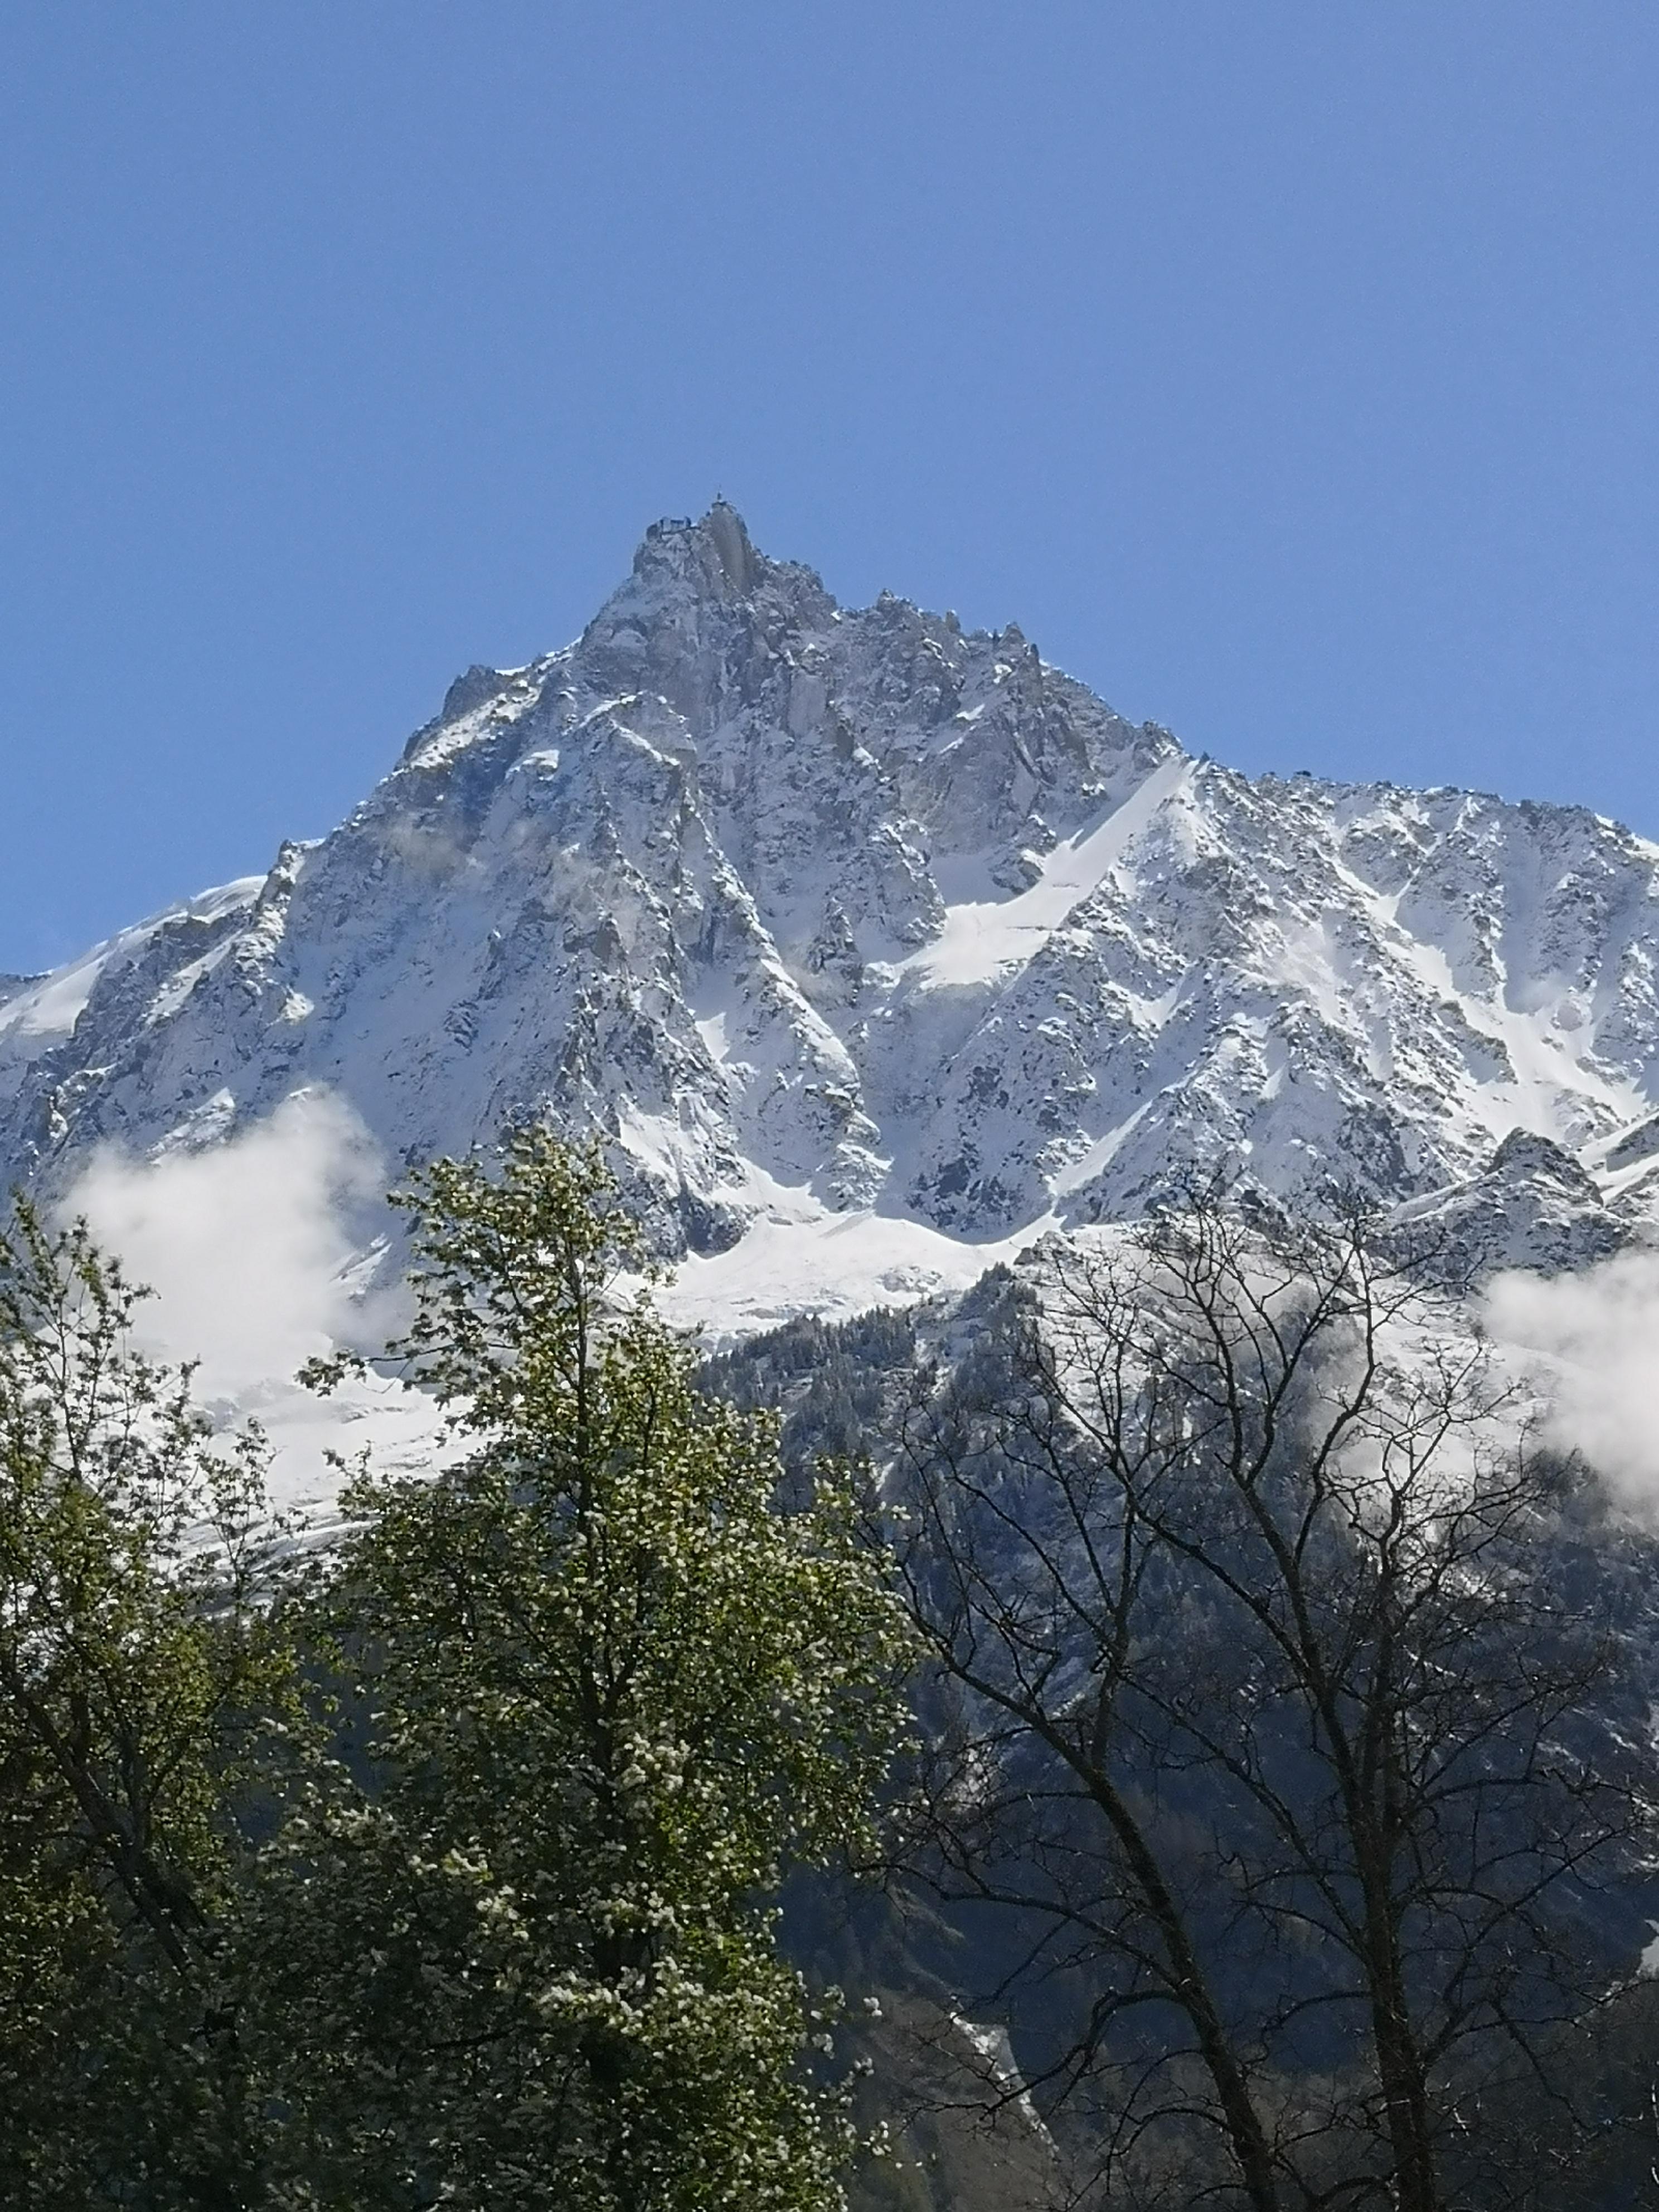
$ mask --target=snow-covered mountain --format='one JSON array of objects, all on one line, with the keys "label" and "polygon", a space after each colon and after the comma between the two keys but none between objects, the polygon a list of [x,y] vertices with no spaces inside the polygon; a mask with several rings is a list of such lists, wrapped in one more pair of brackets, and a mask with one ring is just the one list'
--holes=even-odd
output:
[{"label": "snow-covered mountain", "polygon": [[664,1245],[703,1255],[711,1291],[736,1242],[778,1278],[774,1315],[812,1296],[899,1295],[972,1274],[984,1256],[1049,1226],[1129,1217],[1190,1168],[1233,1164],[1279,1191],[1355,1181],[1389,1203],[1496,1210],[1512,1242],[1504,1177],[1518,1177],[1565,1234],[1565,1257],[1605,1249],[1659,1172],[1659,1140],[1641,1127],[1659,1104],[1659,849],[1592,813],[1446,790],[1245,777],[1116,715],[1012,628],[987,635],[894,598],[843,611],[809,568],[763,556],[729,506],[652,527],[626,580],[574,645],[513,672],[473,667],[350,819],[319,843],[284,847],[270,872],[172,908],[46,978],[0,981],[0,1172],[52,1190],[106,1143],[143,1155],[214,1144],[308,1085],[345,1098],[397,1165],[486,1139],[527,1110],[605,1133],[648,1198]]}]

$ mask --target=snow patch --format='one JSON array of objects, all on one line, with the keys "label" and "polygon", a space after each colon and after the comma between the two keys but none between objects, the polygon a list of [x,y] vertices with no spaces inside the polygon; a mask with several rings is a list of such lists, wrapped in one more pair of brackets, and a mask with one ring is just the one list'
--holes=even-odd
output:
[{"label": "snow patch", "polygon": [[915,975],[930,985],[957,988],[990,982],[1006,969],[1030,962],[1052,932],[1062,926],[1078,904],[1094,891],[1164,804],[1177,792],[1190,774],[1191,763],[1176,755],[1152,772],[1138,788],[1091,829],[1058,843],[1042,861],[1041,875],[1027,890],[1000,902],[971,901],[946,908],[944,927],[936,939],[896,966],[898,974]]},{"label": "snow patch", "polygon": [[994,1265],[1011,1261],[1055,1224],[1048,1216],[1006,1239],[979,1243],[959,1242],[919,1221],[866,1211],[832,1213],[815,1206],[809,1194],[799,1191],[793,1216],[760,1218],[730,1251],[685,1260],[659,1300],[662,1312],[676,1326],[701,1328],[712,1348],[802,1316],[841,1322],[877,1305],[900,1306],[968,1288]]}]

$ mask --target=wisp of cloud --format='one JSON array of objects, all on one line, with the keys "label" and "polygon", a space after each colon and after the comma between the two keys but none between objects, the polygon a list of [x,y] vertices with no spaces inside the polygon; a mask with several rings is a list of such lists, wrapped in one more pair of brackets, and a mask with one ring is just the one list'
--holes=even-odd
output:
[{"label": "wisp of cloud", "polygon": [[1576,1450],[1603,1476],[1623,1504],[1650,1516],[1659,1513],[1659,1253],[1623,1253],[1580,1273],[1547,1277],[1517,1272],[1496,1277],[1486,1293],[1483,1318],[1493,1340],[1547,1360],[1546,1441],[1560,1449]]},{"label": "wisp of cloud", "polygon": [[241,1398],[289,1379],[305,1358],[363,1334],[352,1270],[362,1255],[362,1229],[352,1218],[386,1188],[380,1158],[367,1130],[345,1103],[323,1092],[297,1092],[264,1120],[217,1146],[141,1162],[109,1150],[97,1156],[68,1194],[67,1212],[84,1214],[97,1241],[119,1255],[131,1277],[155,1291],[138,1310],[139,1334],[149,1349],[170,1358],[199,1360],[201,1389],[210,1398]]}]

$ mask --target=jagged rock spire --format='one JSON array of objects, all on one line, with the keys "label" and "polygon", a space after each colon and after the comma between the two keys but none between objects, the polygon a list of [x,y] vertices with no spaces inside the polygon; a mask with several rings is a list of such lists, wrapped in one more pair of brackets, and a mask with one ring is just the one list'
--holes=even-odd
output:
[{"label": "jagged rock spire", "polygon": [[343,1093],[394,1160],[464,1150],[527,1110],[605,1135],[671,1242],[682,1224],[773,1204],[879,1208],[972,1243],[1060,1219],[1124,1218],[1190,1172],[1241,1168],[1273,1190],[1353,1182],[1390,1201],[1481,1175],[1498,1137],[1517,1124],[1577,1153],[1659,1107],[1659,870],[1653,850],[1589,814],[1468,796],[1243,777],[1188,758],[1165,731],[1129,724],[1032,652],[1017,627],[975,633],[889,594],[868,610],[839,610],[811,570],[760,553],[735,509],[720,499],[701,517],[653,524],[628,576],[574,646],[513,671],[469,670],[390,778],[331,836],[256,885],[161,918],[0,1006],[0,1176],[64,1181],[100,1141],[143,1149],[253,1119],[307,1083]]}]

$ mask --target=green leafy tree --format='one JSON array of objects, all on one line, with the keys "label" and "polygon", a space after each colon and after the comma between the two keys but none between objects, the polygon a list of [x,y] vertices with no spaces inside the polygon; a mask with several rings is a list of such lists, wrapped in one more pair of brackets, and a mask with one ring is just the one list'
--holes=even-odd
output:
[{"label": "green leafy tree", "polygon": [[827,1478],[786,1510],[774,1423],[701,1394],[692,1352],[625,1284],[645,1271],[635,1234],[598,1160],[527,1130],[507,1140],[497,1169],[441,1160],[413,1182],[416,1316],[395,1358],[448,1409],[457,1459],[438,1481],[361,1476],[345,1498],[357,1528],[334,1559],[321,1611],[343,1695],[347,1754],[319,1770],[268,1856],[267,1947],[248,1966],[264,1996],[271,2063],[304,2048],[292,2094],[304,2111],[307,2185],[327,2203],[653,2212],[835,2207],[853,2139],[819,2009],[775,1947],[776,1895],[789,1868],[822,1863],[867,1839],[872,1800],[899,1737],[907,1635],[842,1485]]},{"label": "green leafy tree", "polygon": [[224,1961],[224,1922],[242,1853],[234,1811],[256,1793],[263,1722],[283,1709],[289,1669],[265,1599],[263,1455],[258,1435],[216,1441],[191,1398],[189,1371],[158,1364],[133,1346],[134,1290],[79,1226],[55,1232],[21,1199],[0,1242],[0,2192],[26,2212],[84,2212],[88,2206],[230,2208],[249,2202],[266,2121],[246,2086]]}]

